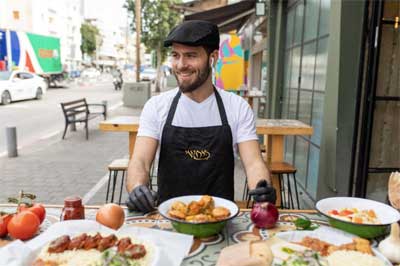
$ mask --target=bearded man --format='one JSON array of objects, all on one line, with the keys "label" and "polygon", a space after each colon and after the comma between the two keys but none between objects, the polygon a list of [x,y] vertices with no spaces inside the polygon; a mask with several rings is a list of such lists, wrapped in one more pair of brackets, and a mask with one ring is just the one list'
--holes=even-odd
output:
[{"label": "bearded man", "polygon": [[[164,42],[164,47],[171,47],[171,60],[172,70],[178,82],[178,88],[160,94],[151,98],[145,105],[141,114],[134,152],[128,168],[127,185],[129,196],[127,203],[128,209],[144,212],[152,211],[157,204],[174,197],[188,195],[208,195],[220,197],[234,201],[234,157],[238,153],[245,169],[249,188],[257,200],[275,202],[276,198],[275,191],[270,184],[270,177],[260,152],[253,111],[242,97],[215,87],[212,82],[212,69],[218,58],[219,48],[219,31],[217,26],[207,21],[194,20],[184,22],[173,29]],[[149,189],[149,172],[157,151],[159,152],[157,184],[158,188],[158,195]]]}]

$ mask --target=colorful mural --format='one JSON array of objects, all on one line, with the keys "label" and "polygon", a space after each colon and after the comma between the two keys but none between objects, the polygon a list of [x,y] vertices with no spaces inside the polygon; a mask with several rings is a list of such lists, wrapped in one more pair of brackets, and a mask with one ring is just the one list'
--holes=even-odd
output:
[{"label": "colorful mural", "polygon": [[216,65],[215,74],[215,84],[219,87],[226,90],[237,90],[247,83],[248,52],[243,50],[241,46],[240,38],[233,32],[227,34],[221,35],[221,38],[219,54],[219,59]]}]

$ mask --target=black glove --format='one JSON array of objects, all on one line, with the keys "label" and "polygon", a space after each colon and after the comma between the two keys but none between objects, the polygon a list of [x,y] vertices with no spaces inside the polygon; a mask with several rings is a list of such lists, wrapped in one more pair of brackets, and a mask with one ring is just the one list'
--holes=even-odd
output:
[{"label": "black glove", "polygon": [[140,185],[136,187],[129,193],[129,197],[126,203],[128,209],[132,211],[136,211],[146,213],[153,211],[155,208],[156,204],[155,202],[157,197],[157,193],[149,189],[147,185]]},{"label": "black glove", "polygon": [[264,179],[259,181],[258,181],[257,185],[255,189],[249,191],[249,195],[253,196],[255,202],[269,202],[275,204],[276,200],[276,193],[275,189],[271,186],[269,186],[268,182]]}]

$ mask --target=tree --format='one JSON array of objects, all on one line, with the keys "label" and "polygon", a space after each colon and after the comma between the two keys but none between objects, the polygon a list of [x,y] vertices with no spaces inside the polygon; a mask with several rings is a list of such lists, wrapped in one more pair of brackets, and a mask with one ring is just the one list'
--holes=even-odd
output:
[{"label": "tree", "polygon": [[84,22],[86,23],[83,23],[80,29],[81,34],[82,38],[81,50],[82,54],[86,54],[92,56],[93,56],[96,51],[98,45],[101,44],[101,39],[99,31],[97,27],[88,22]]},{"label": "tree", "polygon": [[[142,10],[141,14],[142,20],[142,29],[141,41],[146,46],[147,52],[156,51],[157,73],[156,91],[159,91],[160,87],[159,83],[160,79],[161,65],[165,60],[167,56],[168,50],[163,47],[163,42],[166,37],[172,28],[176,26],[181,20],[181,15],[171,7],[181,2],[181,0],[141,0]],[[133,15],[133,22],[135,21],[135,0],[126,0],[125,6]],[[135,23],[130,23],[134,31],[135,29]]]}]

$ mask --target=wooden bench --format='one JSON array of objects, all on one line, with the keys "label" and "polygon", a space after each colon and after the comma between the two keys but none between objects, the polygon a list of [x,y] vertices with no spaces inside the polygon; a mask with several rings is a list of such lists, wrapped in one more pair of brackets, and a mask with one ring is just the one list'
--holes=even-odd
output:
[{"label": "wooden bench", "polygon": [[[65,120],[65,126],[62,138],[64,140],[67,129],[70,124],[75,128],[75,123],[85,123],[86,135],[87,141],[89,137],[88,132],[88,121],[94,118],[102,115],[106,121],[107,115],[107,109],[106,104],[88,104],[85,98],[73,101],[61,103],[62,108]],[[88,108],[92,106],[96,106],[101,107],[102,110],[94,111],[94,108],[92,111]]]}]

